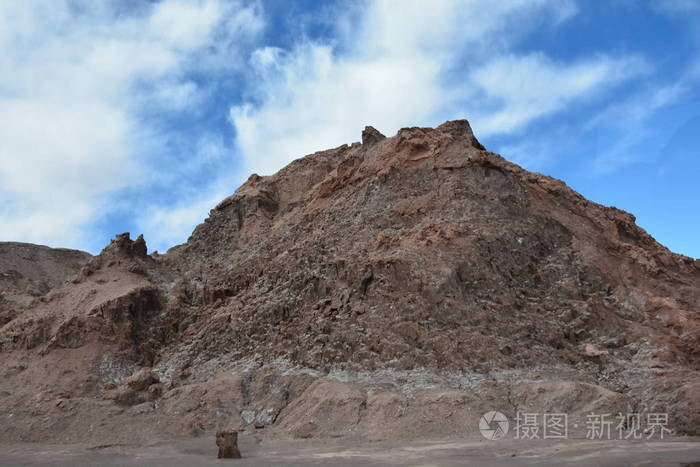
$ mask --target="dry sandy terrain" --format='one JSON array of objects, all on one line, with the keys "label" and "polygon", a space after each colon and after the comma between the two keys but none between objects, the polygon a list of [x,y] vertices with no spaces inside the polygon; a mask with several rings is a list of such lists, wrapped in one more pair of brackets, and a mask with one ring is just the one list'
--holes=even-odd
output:
[{"label": "dry sandy terrain", "polygon": [[150,466],[177,466],[234,464],[244,466],[284,465],[305,466],[309,465],[364,466],[372,465],[431,466],[577,465],[590,466],[700,466],[700,438],[681,438],[646,442],[614,441],[594,441],[583,439],[571,439],[564,441],[527,441],[503,440],[490,442],[482,439],[454,439],[408,442],[368,442],[356,443],[346,440],[329,441],[309,440],[259,440],[244,434],[238,443],[245,459],[237,460],[220,460],[216,458],[216,449],[213,436],[175,439],[170,442],[144,446],[126,445],[96,446],[92,445],[54,445],[21,443],[0,445],[0,465],[41,465],[64,466],[89,465],[114,466],[127,465]]}]

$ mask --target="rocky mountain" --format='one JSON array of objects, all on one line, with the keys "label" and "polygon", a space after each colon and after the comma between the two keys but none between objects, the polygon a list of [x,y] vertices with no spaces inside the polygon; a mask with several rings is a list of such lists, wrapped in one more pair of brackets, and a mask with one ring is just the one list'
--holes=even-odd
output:
[{"label": "rocky mountain", "polygon": [[526,171],[480,145],[466,121],[452,121],[435,128],[405,128],[389,139],[367,126],[360,142],[313,154],[295,161],[272,176],[252,175],[233,195],[220,202],[186,242],[162,255],[148,255],[144,239],[121,234],[66,283],[50,282],[51,290],[0,328],[0,419],[0,438],[65,441],[144,438],[211,430],[223,424],[266,433],[301,437],[354,436],[376,439],[455,435],[475,431],[484,410],[499,410],[511,417],[519,410],[568,412],[573,420],[592,412],[666,412],[676,433],[700,434],[700,261],[670,252],[637,226],[633,215],[588,201],[558,180]]}]

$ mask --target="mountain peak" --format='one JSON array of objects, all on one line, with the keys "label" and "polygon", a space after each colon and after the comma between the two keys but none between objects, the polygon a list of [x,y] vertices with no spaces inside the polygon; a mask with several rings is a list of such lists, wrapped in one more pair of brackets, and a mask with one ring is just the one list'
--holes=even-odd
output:
[{"label": "mountain peak", "polygon": [[365,146],[371,145],[386,138],[386,137],[372,126],[366,126],[362,133],[362,145]]},{"label": "mountain peak", "polygon": [[[369,126],[362,133],[362,144],[345,145],[299,158],[269,177],[252,175],[237,191],[217,205],[186,243],[154,258],[147,256],[145,241],[122,234],[85,267],[80,278],[57,287],[0,328],[1,388],[19,395],[0,399],[0,412],[36,411],[31,389],[50,380],[50,394],[71,394],[76,411],[84,414],[110,403],[134,405],[133,417],[141,417],[143,404],[149,404],[146,423],[212,429],[222,420],[251,429],[261,427],[300,437],[371,433],[379,427],[394,427],[379,435],[406,436],[463,433],[465,420],[476,428],[484,407],[546,412],[551,401],[542,391],[554,393],[583,427],[590,406],[614,414],[628,406],[669,413],[670,426],[682,433],[700,433],[700,262],[670,252],[639,227],[630,214],[586,200],[561,181],[526,170],[483,148],[466,120],[454,120],[433,128],[409,127],[388,138]],[[424,422],[426,410],[447,414],[434,424]],[[35,426],[19,417],[12,422],[20,430]],[[53,411],[56,426],[65,425],[65,414]],[[29,362],[26,372],[18,373],[12,362]],[[448,417],[457,406],[465,408],[460,417]],[[394,415],[397,404],[406,410],[400,419]]]}]

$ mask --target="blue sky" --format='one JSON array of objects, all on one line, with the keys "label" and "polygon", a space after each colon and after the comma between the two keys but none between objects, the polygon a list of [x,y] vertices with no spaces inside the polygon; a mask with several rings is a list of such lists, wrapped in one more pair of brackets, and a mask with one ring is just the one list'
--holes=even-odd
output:
[{"label": "blue sky", "polygon": [[614,1],[537,0],[485,1],[414,1],[357,2],[186,0],[141,1],[129,0],[0,0],[0,240],[13,240],[98,251],[118,232],[144,233],[150,249],[162,251],[185,240],[217,202],[235,191],[251,172],[269,175],[299,156],[358,140],[364,125],[373,125],[389,136],[404,126],[435,126],[448,119],[467,118],[486,147],[529,169],[558,177],[590,199],[632,212],[640,225],[673,251],[700,258],[700,31],[700,0]]}]

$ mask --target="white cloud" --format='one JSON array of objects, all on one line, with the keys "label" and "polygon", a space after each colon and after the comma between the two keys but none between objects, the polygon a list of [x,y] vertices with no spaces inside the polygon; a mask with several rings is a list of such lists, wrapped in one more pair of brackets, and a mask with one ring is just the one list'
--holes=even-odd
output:
[{"label": "white cloud", "polygon": [[82,248],[93,246],[88,235],[91,225],[102,212],[110,209],[109,194],[119,190],[145,184],[160,174],[149,171],[147,148],[162,146],[164,136],[157,127],[149,128],[139,114],[142,109],[154,106],[171,111],[184,111],[198,103],[201,89],[186,75],[190,69],[228,69],[237,43],[248,43],[260,32],[263,24],[259,7],[215,0],[166,0],[131,11],[115,11],[111,1],[25,0],[0,4],[0,127],[0,240],[18,240]]},{"label": "white cloud", "polygon": [[200,46],[208,40],[214,26],[221,17],[221,5],[215,2],[198,2],[173,0],[156,5],[150,19],[150,25],[155,37],[179,49],[189,50]]},{"label": "white cloud", "polygon": [[583,127],[587,131],[603,128],[616,134],[611,144],[604,148],[593,158],[591,168],[596,173],[609,173],[633,163],[645,160],[648,162],[659,155],[649,151],[650,143],[659,141],[665,125],[660,125],[653,121],[659,112],[672,108],[676,105],[681,104],[692,96],[700,79],[698,62],[689,64],[676,80],[669,82],[664,82],[658,79],[649,81],[645,86],[623,99],[614,101],[587,122]]},{"label": "white cloud", "polygon": [[261,76],[265,76],[271,67],[281,70],[281,74],[270,77],[265,86],[265,106],[258,108],[247,105],[236,107],[230,112],[237,131],[237,141],[248,164],[248,169],[267,174],[274,172],[295,157],[358,139],[362,123],[370,123],[384,129],[395,129],[402,125],[424,120],[435,104],[444,98],[435,82],[438,70],[436,63],[419,57],[409,58],[386,56],[366,61],[337,61],[329,47],[306,43],[290,54],[271,62],[267,61]]},{"label": "white cloud", "polygon": [[556,63],[540,53],[524,55],[510,55],[497,57],[478,67],[471,74],[473,80],[489,99],[494,99],[497,104],[495,111],[481,117],[475,126],[479,134],[486,135],[496,133],[511,132],[522,128],[534,119],[560,111],[570,105],[573,101],[591,97],[645,71],[646,66],[640,59],[625,57],[618,59],[603,55],[593,58],[571,63]]},{"label": "white cloud", "polygon": [[[331,42],[306,41],[288,49],[262,47],[252,55],[251,65],[260,84],[260,91],[248,102],[231,108],[231,118],[237,134],[237,144],[249,170],[266,174],[272,173],[294,158],[319,150],[358,140],[362,127],[368,123],[391,135],[402,126],[433,125],[447,119],[468,117],[483,134],[510,132],[524,127],[534,119],[560,111],[572,102],[610,87],[640,71],[641,63],[633,58],[600,56],[571,63],[557,63],[540,54],[516,55],[509,52],[523,34],[534,27],[555,26],[578,12],[574,3],[541,0],[501,2],[480,1],[461,2],[445,0],[432,2],[429,9],[421,1],[373,2],[360,14],[338,14],[335,40]],[[488,108],[490,112],[477,112],[477,108]]]},{"label": "white cloud", "polygon": [[690,88],[689,83],[685,78],[669,85],[656,85],[644,90],[621,102],[615,102],[606,108],[592,119],[586,126],[587,130],[600,125],[605,125],[628,128],[645,120],[659,110],[675,103],[688,92]]},{"label": "white cloud", "polygon": [[174,80],[170,82],[163,80],[150,92],[151,102],[155,105],[163,109],[177,112],[194,107],[200,100],[199,92],[200,90],[196,82],[192,81],[186,81]]},{"label": "white cloud", "polygon": [[[159,204],[153,203],[143,205],[137,212],[133,212],[133,207],[125,203],[118,208],[131,214],[138,228],[138,232],[142,233],[146,239],[150,250],[157,250],[162,253],[174,245],[184,242],[192,232],[195,226],[205,220],[210,210],[222,200],[233,193],[235,189],[243,180],[233,171],[222,172],[213,177],[211,168],[221,163],[229,166],[232,159],[231,148],[219,134],[205,134],[193,144],[186,158],[169,171],[153,178],[152,182],[165,187],[175,187],[178,197],[166,196],[167,201]],[[200,178],[202,182],[191,186],[178,186],[178,180],[188,180]]]},{"label": "white cloud", "polygon": [[193,232],[193,227],[202,222],[206,217],[211,209],[218,204],[221,200],[230,195],[232,190],[230,186],[223,184],[218,184],[213,187],[208,188],[206,193],[183,200],[175,206],[153,206],[148,208],[137,220],[146,239],[150,250],[163,253],[172,246],[183,242]]},{"label": "white cloud", "polygon": [[[556,138],[561,134],[548,135],[535,135],[525,140],[520,140],[516,143],[506,144],[498,148],[498,152],[505,155],[511,161],[522,166],[528,170],[536,171],[540,171],[548,165],[559,156],[561,152],[562,141]],[[567,139],[562,140],[567,142]]]}]

